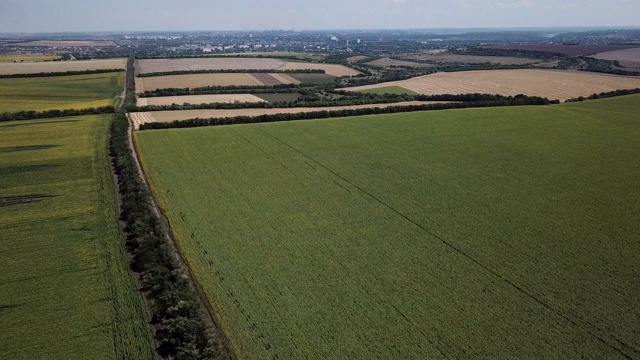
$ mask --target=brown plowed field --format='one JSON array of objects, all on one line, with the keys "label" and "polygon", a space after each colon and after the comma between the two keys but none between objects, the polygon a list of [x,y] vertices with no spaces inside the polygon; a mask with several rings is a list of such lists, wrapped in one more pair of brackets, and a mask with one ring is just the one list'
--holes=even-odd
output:
[{"label": "brown plowed field", "polygon": [[640,66],[640,46],[635,48],[615,51],[611,51],[597,54],[592,57],[605,60],[619,61],[623,67],[638,69]]},{"label": "brown plowed field", "polygon": [[582,72],[572,71],[537,70],[485,70],[483,71],[473,71],[449,73],[438,73],[405,80],[343,89],[349,91],[356,91],[391,86],[399,86],[426,95],[481,93],[507,95],[513,96],[519,94],[544,97],[561,100],[621,89],[640,88],[640,78]]},{"label": "brown plowed field", "polygon": [[270,74],[266,73],[256,73],[252,74],[256,79],[265,85],[271,86],[275,85],[279,85],[283,83],[282,82],[274,77]]},{"label": "brown plowed field", "polygon": [[0,63],[0,75],[17,74],[29,74],[45,72],[46,73],[74,71],[96,70],[111,69],[125,69],[127,60],[126,58],[120,58],[116,59],[107,59],[79,61],[61,61],[39,62],[7,63]]},{"label": "brown plowed field", "polygon": [[537,51],[561,53],[571,56],[582,56],[606,52],[627,49],[637,47],[637,45],[602,45],[594,44],[572,45],[555,45],[552,44],[548,45],[510,45],[490,46],[486,46],[486,48],[490,48],[512,50],[520,50]]},{"label": "brown plowed field", "polygon": [[265,100],[250,94],[214,94],[212,95],[199,95],[177,96],[156,97],[144,98],[138,98],[137,101],[138,106],[155,105],[167,105],[188,103],[191,104],[227,103],[242,102],[265,102]]},{"label": "brown plowed field", "polygon": [[186,59],[145,59],[137,61],[137,68],[140,74],[160,72],[200,70],[295,70],[318,69],[325,70],[327,74],[335,76],[352,76],[360,73],[354,70],[341,65],[294,62],[287,62],[280,59],[268,58],[188,58]]},{"label": "brown plowed field", "polygon": [[383,104],[376,104],[329,107],[304,107],[294,108],[240,109],[223,110],[219,109],[205,110],[187,110],[165,111],[143,112],[135,112],[129,114],[134,123],[134,126],[137,130],[141,124],[149,122],[170,122],[176,120],[185,120],[195,118],[218,118],[242,116],[258,116],[267,114],[290,113],[295,113],[321,111],[326,110],[326,111],[347,109],[370,108],[380,107],[381,108],[392,106],[413,105],[440,103],[442,102],[436,102],[411,101],[413,102],[406,102]]}]

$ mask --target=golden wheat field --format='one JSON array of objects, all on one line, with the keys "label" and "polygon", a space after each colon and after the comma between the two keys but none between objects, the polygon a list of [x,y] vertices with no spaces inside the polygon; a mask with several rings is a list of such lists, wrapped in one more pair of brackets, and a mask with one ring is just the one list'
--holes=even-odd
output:
[{"label": "golden wheat field", "polygon": [[136,112],[128,113],[133,122],[137,130],[141,124],[151,122],[170,122],[176,120],[184,120],[196,118],[218,118],[242,116],[255,116],[285,113],[296,113],[350,109],[371,108],[383,108],[393,106],[416,105],[442,103],[435,101],[412,101],[408,102],[403,102],[383,104],[374,104],[345,106],[323,107],[307,107],[285,108],[268,108],[246,109],[217,109],[195,110],[160,111],[146,112]]},{"label": "golden wheat field", "polygon": [[127,58],[118,58],[116,59],[82,60],[72,61],[60,61],[7,63],[0,62],[0,75],[19,74],[48,73],[60,72],[93,70],[116,69],[125,69]]},{"label": "golden wheat field", "polygon": [[156,105],[163,105],[182,104],[186,103],[191,104],[228,103],[241,102],[264,102],[266,101],[252,94],[215,94],[211,95],[198,95],[176,96],[141,98],[137,99],[137,106]]},{"label": "golden wheat field", "polygon": [[572,98],[622,89],[640,88],[640,78],[574,71],[534,70],[491,70],[448,73],[443,72],[412,78],[407,80],[390,82],[364,86],[344,88],[348,91],[358,91],[391,86],[399,86],[423,94],[431,95],[442,94],[457,94],[478,93],[497,94],[511,96],[521,94],[544,97],[563,101]]},{"label": "golden wheat field", "polygon": [[139,74],[162,72],[202,70],[296,70],[319,69],[324,70],[327,74],[335,76],[352,76],[360,73],[357,71],[341,65],[297,62],[288,62],[280,59],[270,58],[228,58],[198,58],[176,59],[143,59],[137,61],[136,66]]}]

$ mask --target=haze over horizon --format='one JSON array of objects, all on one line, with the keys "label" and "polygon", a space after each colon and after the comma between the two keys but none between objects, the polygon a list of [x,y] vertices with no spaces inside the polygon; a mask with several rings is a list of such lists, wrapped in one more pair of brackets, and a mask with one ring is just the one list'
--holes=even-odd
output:
[{"label": "haze over horizon", "polygon": [[204,0],[145,0],[134,2],[121,0],[97,1],[65,0],[5,0],[0,2],[0,32],[6,33],[81,32],[104,31],[217,31],[297,29],[301,30],[344,29],[406,29],[429,28],[495,28],[558,27],[639,27],[640,1],[628,0],[610,0],[606,2],[593,0],[576,1],[572,0],[455,0],[451,1],[435,0],[352,0],[348,1],[328,0],[324,1],[262,0],[225,0],[212,2]]}]

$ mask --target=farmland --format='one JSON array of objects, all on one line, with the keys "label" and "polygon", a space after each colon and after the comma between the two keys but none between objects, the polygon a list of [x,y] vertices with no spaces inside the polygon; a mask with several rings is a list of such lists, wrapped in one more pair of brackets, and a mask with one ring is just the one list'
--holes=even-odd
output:
[{"label": "farmland", "polygon": [[181,104],[185,103],[194,104],[219,103],[250,102],[264,102],[265,100],[250,94],[220,94],[216,95],[203,95],[181,96],[154,97],[148,98],[139,98],[137,101],[138,106],[153,105],[162,105]]},{"label": "farmland", "polygon": [[134,286],[123,238],[118,227],[117,206],[106,147],[109,116],[85,116],[80,117],[0,123],[0,250],[1,277],[0,288],[0,348],[4,359],[154,359],[154,348],[145,320],[139,295]]},{"label": "farmland", "polygon": [[614,51],[638,47],[637,45],[610,45],[590,44],[568,45],[548,44],[546,45],[510,45],[490,46],[486,46],[486,48],[490,48],[508,50],[514,50],[537,51],[559,53],[571,56],[582,56],[605,52]]},{"label": "farmland", "polygon": [[640,47],[636,48],[606,52],[597,54],[592,57],[599,59],[619,61],[623,67],[640,69]]},{"label": "farmland", "polygon": [[627,77],[592,73],[544,70],[488,70],[484,71],[471,71],[452,73],[439,73],[412,78],[407,80],[390,82],[343,89],[350,91],[370,90],[382,87],[399,86],[423,94],[431,95],[440,94],[448,94],[483,93],[513,96],[521,94],[544,97],[551,99],[566,100],[572,98],[621,89],[630,89],[640,87],[640,78]]},{"label": "farmland", "polygon": [[0,75],[19,74],[47,73],[52,72],[84,71],[89,70],[122,69],[124,69],[126,64],[126,58],[121,58],[117,59],[106,59],[94,60],[72,61],[38,62],[22,62],[16,63],[0,62]]},{"label": "farmland", "polygon": [[640,357],[640,293],[639,194],[640,168],[636,165],[640,152],[640,95],[547,107],[491,108],[372,116],[326,120],[135,132],[135,136],[154,193],[170,220],[176,239],[240,358],[585,358],[608,359]]},{"label": "farmland", "polygon": [[[166,88],[191,88],[211,86],[256,86],[267,85],[265,82],[265,75],[273,75],[278,77],[278,79],[272,76],[269,81],[272,85],[282,83],[299,83],[294,79],[288,80],[288,77],[280,76],[284,74],[269,74],[263,73],[259,74],[241,73],[214,73],[210,74],[199,74],[177,75],[146,77],[142,77],[136,78],[136,90],[138,93]],[[254,75],[258,75],[260,78]]]},{"label": "farmland", "polygon": [[162,72],[197,70],[301,70],[316,69],[325,70],[326,74],[334,76],[350,76],[357,75],[359,72],[341,65],[299,62],[288,62],[280,59],[270,58],[228,58],[201,58],[179,59],[145,59],[136,61],[136,69],[140,74]]},{"label": "farmland", "polygon": [[373,108],[377,107],[382,108],[392,106],[414,105],[440,103],[436,101],[412,101],[408,102],[402,102],[382,104],[374,104],[343,106],[311,107],[275,108],[254,108],[232,109],[216,109],[194,110],[171,110],[163,111],[135,112],[129,113],[135,128],[139,128],[141,124],[149,122],[170,122],[176,120],[185,120],[195,118],[218,118],[244,116],[254,116],[283,113],[293,114],[298,113],[339,110],[346,109]]},{"label": "farmland", "polygon": [[123,73],[103,73],[98,74],[46,77],[20,78],[0,79],[0,113],[32,110],[37,111],[56,109],[79,109],[115,105],[117,101],[117,97],[122,90],[124,78]]}]

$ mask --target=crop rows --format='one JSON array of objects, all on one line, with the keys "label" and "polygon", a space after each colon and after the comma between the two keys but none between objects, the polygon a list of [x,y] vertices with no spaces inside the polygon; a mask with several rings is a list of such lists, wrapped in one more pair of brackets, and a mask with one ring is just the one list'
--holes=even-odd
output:
[{"label": "crop rows", "polygon": [[154,193],[167,213],[181,249],[241,358],[640,358],[637,265],[640,261],[637,239],[640,229],[635,214],[639,214],[640,195],[634,190],[640,178],[636,162],[640,152],[637,117],[638,95],[555,107],[475,109],[296,122],[140,132],[135,134]]},{"label": "crop rows", "polygon": [[129,261],[124,249],[124,240],[118,228],[117,205],[106,150],[106,139],[110,116],[88,116],[47,120],[5,122],[0,124],[0,219],[3,228],[0,234],[0,258],[2,277],[0,289],[0,348],[4,359],[154,359],[154,350],[141,305],[128,265]]}]

